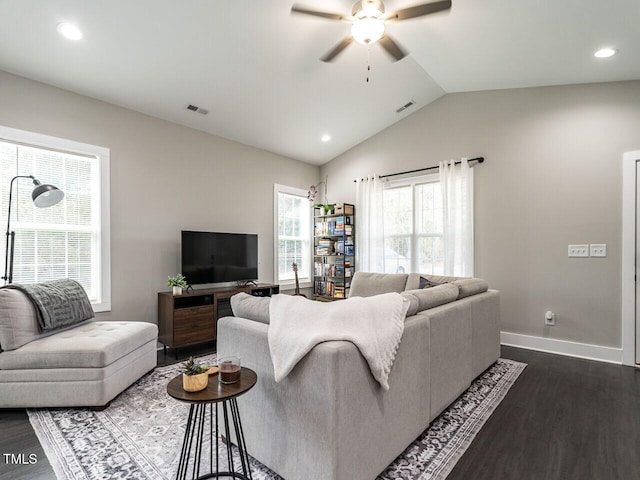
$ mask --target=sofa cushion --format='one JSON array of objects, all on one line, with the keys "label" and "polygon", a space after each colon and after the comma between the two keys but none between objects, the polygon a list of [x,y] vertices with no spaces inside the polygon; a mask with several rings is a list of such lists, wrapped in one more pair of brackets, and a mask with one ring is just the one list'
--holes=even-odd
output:
[{"label": "sofa cushion", "polygon": [[407,281],[406,287],[406,291],[409,291],[421,288],[428,282],[438,284],[446,284],[450,283],[458,286],[460,288],[458,299],[464,298],[473,295],[484,292],[488,290],[488,282],[482,278],[459,277],[436,275],[431,275],[411,273]]},{"label": "sofa cushion", "polygon": [[456,280],[450,283],[458,286],[460,290],[459,292],[458,299],[461,299],[469,296],[474,295],[488,291],[488,283],[486,280],[479,278],[461,278],[463,279]]},{"label": "sofa cushion", "polygon": [[406,286],[408,274],[386,274],[367,272],[356,272],[353,277],[350,288],[349,297],[367,297],[387,293],[400,293],[404,291]]},{"label": "sofa cushion", "polygon": [[16,349],[40,337],[40,334],[35,309],[33,305],[23,293],[17,290],[7,289],[0,289],[0,348],[5,351]]},{"label": "sofa cushion", "polygon": [[443,284],[427,289],[417,289],[403,292],[403,297],[414,297],[418,303],[416,313],[441,305],[454,301],[458,298],[459,292],[459,286],[452,284]]},{"label": "sofa cushion", "polygon": [[231,306],[234,316],[260,322],[268,325],[270,321],[269,313],[270,297],[259,297],[244,293],[239,293],[232,296],[230,300]]},{"label": "sofa cushion", "polygon": [[18,349],[0,353],[0,369],[35,369],[58,368],[102,368],[112,363],[150,341],[157,338],[157,325],[144,322],[128,322],[92,321],[82,325],[35,340]]}]

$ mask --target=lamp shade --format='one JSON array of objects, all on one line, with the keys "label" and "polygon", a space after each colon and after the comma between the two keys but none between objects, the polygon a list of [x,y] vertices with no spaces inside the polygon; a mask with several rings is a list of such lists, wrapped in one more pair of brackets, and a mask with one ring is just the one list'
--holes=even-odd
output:
[{"label": "lamp shade", "polygon": [[42,208],[50,207],[60,202],[64,197],[64,192],[52,185],[46,184],[40,184],[33,189],[32,196],[32,200],[37,207]]}]

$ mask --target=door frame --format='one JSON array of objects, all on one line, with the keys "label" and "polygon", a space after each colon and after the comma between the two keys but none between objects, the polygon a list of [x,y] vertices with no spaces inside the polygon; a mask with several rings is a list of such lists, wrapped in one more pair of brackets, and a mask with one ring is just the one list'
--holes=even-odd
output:
[{"label": "door frame", "polygon": [[622,184],[622,305],[622,333],[623,365],[636,366],[636,277],[636,237],[638,233],[636,224],[637,206],[637,197],[640,193],[637,189],[637,178],[640,161],[640,151],[632,151],[623,153]]}]

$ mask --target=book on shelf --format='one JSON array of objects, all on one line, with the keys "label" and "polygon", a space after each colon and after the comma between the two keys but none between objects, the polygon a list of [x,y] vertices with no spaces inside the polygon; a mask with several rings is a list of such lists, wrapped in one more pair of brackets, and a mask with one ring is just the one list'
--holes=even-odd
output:
[{"label": "book on shelf", "polygon": [[330,281],[315,281],[314,284],[314,290],[316,295],[327,296],[334,296],[334,283]]},{"label": "book on shelf", "polygon": [[347,294],[347,290],[350,286],[350,282],[346,282],[330,280],[316,280],[314,283],[314,291],[315,295],[339,298],[346,298]]},{"label": "book on shelf", "polygon": [[325,235],[332,235],[336,236],[349,235],[353,235],[353,230],[349,217],[337,217],[335,221],[316,221],[314,225],[314,236],[319,237]]},{"label": "book on shelf", "polygon": [[353,244],[345,243],[344,246],[344,255],[346,255],[353,256],[355,253],[355,248]]},{"label": "book on shelf", "polygon": [[335,253],[335,243],[332,239],[328,238],[320,238],[317,242],[315,249],[316,255],[331,255]]},{"label": "book on shelf", "polygon": [[337,277],[343,277],[345,272],[344,266],[344,262],[342,258],[336,258],[335,261],[334,265],[335,275]]}]

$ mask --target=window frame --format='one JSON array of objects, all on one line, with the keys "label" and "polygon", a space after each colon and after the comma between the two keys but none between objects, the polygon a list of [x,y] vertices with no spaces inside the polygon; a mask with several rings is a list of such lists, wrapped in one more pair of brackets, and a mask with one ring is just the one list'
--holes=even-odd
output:
[{"label": "window frame", "polygon": [[0,124],[0,140],[16,143],[35,148],[46,149],[84,156],[94,157],[98,163],[98,173],[99,177],[96,186],[99,190],[96,196],[98,200],[97,205],[98,224],[100,229],[98,253],[100,275],[98,276],[100,300],[91,304],[95,312],[107,312],[111,310],[111,274],[110,221],[110,148],[88,144],[71,140],[3,126]]},{"label": "window frame", "polygon": [[[412,212],[411,221],[411,233],[403,234],[391,234],[387,235],[385,231],[383,242],[388,238],[409,238],[411,246],[410,259],[410,272],[405,273],[419,272],[419,240],[422,238],[440,238],[444,243],[444,231],[439,234],[427,233],[417,233],[417,222],[416,218],[417,204],[417,198],[415,190],[416,186],[429,183],[440,183],[440,174],[430,174],[414,176],[406,178],[388,180],[383,187],[384,190],[397,188],[410,187],[411,189]],[[383,256],[384,254],[384,243],[383,245]],[[432,275],[442,275],[434,273]],[[384,261],[386,263],[386,255]]]},{"label": "window frame", "polygon": [[[307,201],[308,192],[302,189],[279,184],[274,184],[274,206],[273,210],[274,214],[274,225],[273,238],[274,244],[273,248],[274,256],[274,274],[273,272],[274,283],[280,286],[282,290],[295,290],[295,279],[280,279],[279,274],[279,262],[280,258],[279,253],[279,224],[278,226],[279,211],[278,194],[281,193],[300,197]],[[308,222],[309,228],[307,234],[308,248],[307,256],[308,254],[307,269],[310,277],[299,277],[299,284],[300,288],[310,288],[313,283],[313,272],[312,265],[313,259],[312,255],[313,235],[313,209],[309,207],[308,214]]]}]

